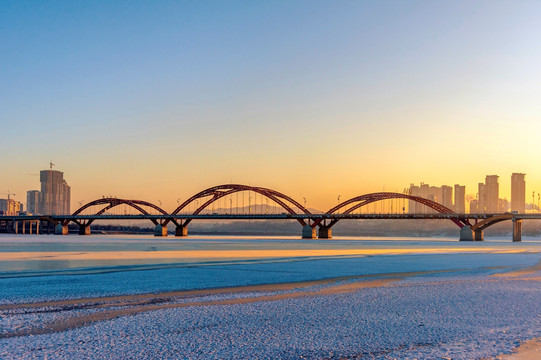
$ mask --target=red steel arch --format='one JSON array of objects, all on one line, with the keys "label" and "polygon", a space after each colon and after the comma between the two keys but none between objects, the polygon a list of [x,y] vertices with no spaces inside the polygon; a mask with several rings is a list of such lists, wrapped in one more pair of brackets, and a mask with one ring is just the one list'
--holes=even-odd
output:
[{"label": "red steel arch", "polygon": [[[356,203],[356,204],[343,211],[343,214],[348,214],[361,207],[377,201],[380,201],[390,199],[405,199],[414,201],[424,205],[442,214],[454,214],[454,211],[436,202],[423,198],[406,194],[389,192],[381,192],[379,193],[374,193],[358,196],[345,201],[330,209],[325,213],[331,214],[343,208],[345,208],[349,205]],[[466,225],[470,226],[468,219],[462,219],[457,217],[453,217],[449,219],[461,228]],[[333,219],[327,227],[333,226],[340,219]],[[320,224],[323,219],[315,221],[312,227],[314,227]]]},{"label": "red steel arch", "polygon": [[[139,211],[144,215],[151,215],[145,210],[140,206],[146,206],[154,209],[164,215],[168,215],[166,211],[155,205],[151,203],[145,201],[137,200],[132,200],[113,198],[102,198],[90,202],[84,205],[75,211],[72,215],[73,216],[80,214],[84,210],[93,206],[106,205],[107,206],[98,211],[95,215],[100,215],[114,207],[125,204]],[[67,225],[69,223],[69,219],[63,222],[63,225]],[[157,220],[151,219],[152,222],[156,225],[158,224]],[[91,221],[85,225],[90,225]]]},{"label": "red steel arch", "polygon": [[[266,188],[235,184],[225,184],[212,187],[204,190],[194,195],[176,208],[171,215],[175,215],[190,204],[199,199],[204,198],[211,197],[194,211],[193,215],[197,215],[209,205],[223,197],[237,192],[246,191],[252,191],[260,194],[274,201],[290,214],[297,215],[297,213],[284,201],[288,201],[296,207],[306,214],[310,214],[309,210],[293,199],[286,195],[274,190]],[[306,225],[305,219],[297,219],[302,226]],[[192,219],[187,219],[184,224],[185,227]],[[163,225],[167,225],[168,221],[167,219]]]}]

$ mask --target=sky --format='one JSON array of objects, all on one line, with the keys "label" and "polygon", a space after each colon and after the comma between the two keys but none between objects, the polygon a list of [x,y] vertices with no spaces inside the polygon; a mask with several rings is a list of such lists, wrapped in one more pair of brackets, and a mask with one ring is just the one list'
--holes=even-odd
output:
[{"label": "sky", "polygon": [[335,205],[338,194],[344,199],[371,192],[401,191],[411,183],[464,184],[468,194],[474,195],[487,174],[500,175],[500,196],[510,198],[510,177],[513,172],[526,173],[527,193],[541,192],[541,42],[541,1],[286,1],[0,1],[0,6],[0,132],[2,136],[0,180],[0,199],[9,190],[24,204],[27,190],[39,188],[39,172],[54,162],[72,188],[72,206],[108,195],[163,203],[164,209],[175,209],[178,197],[184,199],[208,187],[231,182],[272,188],[301,201],[306,196],[308,207],[325,209]]}]

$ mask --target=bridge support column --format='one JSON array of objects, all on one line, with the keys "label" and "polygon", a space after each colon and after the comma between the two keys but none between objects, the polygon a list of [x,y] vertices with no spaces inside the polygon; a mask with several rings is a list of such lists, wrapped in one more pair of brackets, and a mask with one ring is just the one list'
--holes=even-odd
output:
[{"label": "bridge support column", "polygon": [[13,229],[15,234],[18,234],[18,222],[19,221],[15,220],[13,222]]},{"label": "bridge support column", "polygon": [[465,225],[467,226],[463,226],[460,231],[460,236],[459,240],[462,241],[474,241],[474,233],[471,228],[472,227]]},{"label": "bridge support column", "polygon": [[187,226],[179,225],[180,226],[176,226],[175,231],[175,236],[178,237],[187,237],[188,235],[188,230]]},{"label": "bridge support column", "polygon": [[513,219],[513,242],[521,242],[522,230],[522,220],[518,220],[514,218]]},{"label": "bridge support column", "polygon": [[58,223],[55,227],[55,235],[68,235],[68,227],[67,225],[63,225],[60,223]]},{"label": "bridge support column", "polygon": [[324,226],[320,226],[318,232],[318,238],[321,239],[332,239],[332,230],[330,227]]},{"label": "bridge support column", "polygon": [[91,229],[89,225],[80,225],[78,234],[81,235],[90,235],[91,233]]},{"label": "bridge support column", "polygon": [[304,225],[302,231],[302,238],[305,239],[315,239],[316,237],[316,230],[309,225]]},{"label": "bridge support column", "polygon": [[482,230],[474,230],[474,240],[477,241],[484,241],[484,231]]},{"label": "bridge support column", "polygon": [[159,237],[165,237],[168,235],[168,231],[166,226],[162,226],[161,224],[157,224],[155,228],[154,236]]}]

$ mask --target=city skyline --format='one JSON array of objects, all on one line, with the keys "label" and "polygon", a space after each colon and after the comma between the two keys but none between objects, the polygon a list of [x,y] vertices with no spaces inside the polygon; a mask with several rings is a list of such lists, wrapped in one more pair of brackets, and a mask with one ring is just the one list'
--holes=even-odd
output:
[{"label": "city skyline", "polygon": [[[509,198],[499,195],[507,192],[500,188],[499,175],[485,175],[485,183],[479,183],[476,195],[467,192],[467,186],[459,184],[435,186],[421,181],[417,187],[413,182],[408,188],[404,187],[402,191],[386,190],[392,192],[403,193],[428,199],[437,202],[458,213],[493,213],[511,211],[525,212],[526,207],[532,210],[538,209],[541,193],[533,193],[532,202],[528,202],[526,191],[525,173],[512,173],[511,177],[509,192],[513,195]],[[87,201],[75,201],[79,205],[71,207],[71,188],[63,177],[64,173],[52,168],[56,165],[51,161],[49,170],[40,170],[41,190],[26,190],[26,203],[12,199],[24,206],[25,211],[36,214],[70,214],[69,208],[76,209],[88,202],[105,197],[110,197],[132,199],[138,196],[118,196],[108,193]],[[402,210],[411,213],[421,213],[426,212],[427,208],[420,204],[408,200],[409,206]],[[327,208],[313,208],[321,211],[335,205],[331,202]],[[176,198],[176,206],[180,200],[186,200],[182,198]],[[310,198],[303,197],[296,200],[302,199],[306,202]],[[52,203],[51,198],[58,199]],[[158,200],[161,206],[163,200]],[[342,202],[349,198],[342,198]],[[51,208],[50,212],[44,211]],[[45,204],[44,199],[48,199]]]},{"label": "city skyline", "polygon": [[242,183],[276,188],[298,199],[307,198],[309,207],[328,208],[330,199],[386,190],[399,192],[411,183],[465,184],[467,194],[472,194],[486,174],[500,174],[500,197],[511,199],[509,174],[520,172],[528,174],[526,202],[533,192],[541,192],[541,169],[535,161],[541,150],[540,64],[541,48],[531,41],[541,35],[539,2],[474,3],[470,2],[339,2],[247,3],[239,2],[206,4],[160,1],[151,7],[136,0],[129,5],[99,4],[4,2],[0,5],[0,33],[4,50],[0,59],[0,118],[4,135],[0,192],[13,191],[22,203],[27,190],[36,188],[36,171],[52,160],[69,176],[73,199],[71,206],[109,194],[121,197],[138,197],[174,208],[176,199],[220,183]]}]

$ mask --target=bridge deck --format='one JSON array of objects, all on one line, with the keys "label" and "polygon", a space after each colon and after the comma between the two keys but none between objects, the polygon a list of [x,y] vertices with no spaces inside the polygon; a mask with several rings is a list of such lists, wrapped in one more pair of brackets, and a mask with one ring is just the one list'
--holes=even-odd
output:
[{"label": "bridge deck", "polygon": [[[452,213],[444,214],[440,213],[424,214],[384,214],[380,213],[368,214],[327,214],[323,213],[315,214],[295,214],[283,213],[281,214],[200,214],[152,215],[139,214],[113,215],[50,215],[52,216],[38,215],[0,216],[0,221],[50,220],[55,221],[70,220],[141,220],[146,219],[150,220],[177,219],[181,220],[185,219],[218,220],[286,220],[291,219],[295,220],[299,219],[310,220],[327,219],[331,220],[336,219],[435,219],[433,220],[457,218],[475,220],[482,220],[499,215],[503,215],[502,213],[486,214],[468,214]],[[518,220],[535,219],[541,219],[541,214],[507,214]]]}]

